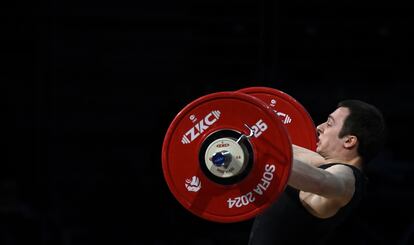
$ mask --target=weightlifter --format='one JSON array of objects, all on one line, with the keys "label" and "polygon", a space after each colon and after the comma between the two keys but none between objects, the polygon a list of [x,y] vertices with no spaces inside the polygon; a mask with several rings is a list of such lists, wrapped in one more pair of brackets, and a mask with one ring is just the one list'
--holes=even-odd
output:
[{"label": "weightlifter", "polygon": [[287,187],[280,197],[267,209],[255,218],[250,234],[249,245],[284,244],[325,244],[326,240],[340,224],[344,222],[355,210],[362,201],[367,183],[367,179],[363,172],[365,164],[375,157],[385,142],[385,123],[382,113],[374,106],[365,102],[357,100],[346,100],[339,103],[335,111],[330,114],[325,122],[317,126],[318,140],[316,152],[294,145],[293,150],[294,159]]}]

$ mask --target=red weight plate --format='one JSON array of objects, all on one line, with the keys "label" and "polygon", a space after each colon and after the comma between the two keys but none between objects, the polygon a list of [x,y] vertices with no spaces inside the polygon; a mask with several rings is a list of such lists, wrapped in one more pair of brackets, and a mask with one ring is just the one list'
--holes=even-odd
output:
[{"label": "red weight plate", "polygon": [[316,150],[317,138],[316,127],[310,115],[304,107],[295,99],[289,95],[277,89],[266,87],[247,87],[238,91],[251,95],[260,99],[270,106],[274,110],[288,130],[292,143],[314,151]]},{"label": "red weight plate", "polygon": [[[162,163],[163,173],[170,190],[178,201],[187,209],[197,216],[212,221],[225,223],[242,221],[252,218],[264,210],[279,197],[280,193],[285,189],[291,169],[292,155],[291,142],[285,127],[281,124],[274,112],[262,101],[252,96],[243,93],[233,92],[218,92],[198,98],[183,108],[173,120],[168,129],[163,142],[162,155]],[[221,165],[226,163],[231,164],[226,169]]]}]

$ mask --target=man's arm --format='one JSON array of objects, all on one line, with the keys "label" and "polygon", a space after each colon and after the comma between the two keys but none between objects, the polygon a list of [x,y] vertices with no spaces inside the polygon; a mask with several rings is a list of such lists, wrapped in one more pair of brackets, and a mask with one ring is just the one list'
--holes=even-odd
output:
[{"label": "man's arm", "polygon": [[325,170],[313,166],[296,159],[293,160],[292,169],[288,184],[297,189],[301,190],[300,197],[306,208],[317,217],[329,217],[336,213],[339,209],[350,201],[353,195],[355,188],[354,186],[355,180],[352,169],[343,165],[335,165]]},{"label": "man's arm", "polygon": [[348,167],[341,165],[336,165],[329,168],[325,170],[312,166],[301,161],[295,158],[292,165],[292,169],[290,177],[288,181],[289,185],[295,188],[306,192],[310,192],[316,194],[329,198],[336,198],[342,196],[346,191],[346,183],[354,179],[352,170]]},{"label": "man's arm", "polygon": [[314,166],[319,166],[325,163],[326,163],[326,161],[321,155],[316,152],[310,150],[306,148],[299,146],[293,144],[292,146],[294,158],[299,160],[305,163],[307,163]]}]

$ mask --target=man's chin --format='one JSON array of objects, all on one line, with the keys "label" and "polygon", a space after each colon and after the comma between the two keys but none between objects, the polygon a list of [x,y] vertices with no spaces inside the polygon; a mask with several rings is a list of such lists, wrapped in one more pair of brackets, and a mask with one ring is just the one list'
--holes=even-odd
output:
[{"label": "man's chin", "polygon": [[317,146],[315,151],[319,154],[321,154],[320,147],[320,145],[318,141]]}]

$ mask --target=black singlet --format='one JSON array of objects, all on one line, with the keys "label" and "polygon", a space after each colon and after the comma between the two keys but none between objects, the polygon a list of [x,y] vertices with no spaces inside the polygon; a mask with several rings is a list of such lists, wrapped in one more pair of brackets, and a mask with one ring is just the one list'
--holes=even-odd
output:
[{"label": "black singlet", "polygon": [[[332,231],[347,218],[360,203],[366,191],[366,186],[367,180],[364,174],[358,168],[348,165],[342,164],[352,168],[355,178],[355,191],[353,196],[349,203],[343,207],[332,217],[324,219],[316,217],[309,213],[302,204],[299,198],[299,190],[291,187],[287,186],[284,192],[265,212],[257,216],[254,220],[249,239],[249,245],[265,245],[276,244],[280,245],[293,244],[324,244],[323,242]],[[334,165],[342,163],[332,163],[319,166],[319,168],[325,169]]]}]

